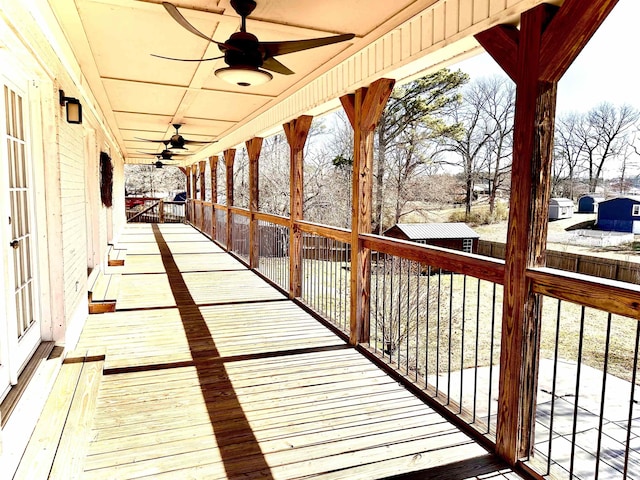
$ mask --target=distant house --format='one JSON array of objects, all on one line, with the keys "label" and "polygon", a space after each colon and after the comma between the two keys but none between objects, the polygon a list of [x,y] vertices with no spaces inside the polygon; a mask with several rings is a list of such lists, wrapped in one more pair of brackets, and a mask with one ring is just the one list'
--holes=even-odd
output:
[{"label": "distant house", "polygon": [[551,198],[549,205],[549,213],[548,215],[550,220],[555,220],[569,218],[573,216],[574,209],[574,205],[572,199],[562,198]]},{"label": "distant house", "polygon": [[436,246],[473,253],[477,252],[479,235],[464,223],[424,223],[402,224],[399,223],[385,231],[383,235],[399,239],[412,241],[418,243]]},{"label": "distant house", "polygon": [[640,196],[622,196],[600,202],[598,206],[597,219],[596,224],[599,230],[626,232],[630,232],[636,234],[640,234]]},{"label": "distant house", "polygon": [[597,213],[598,209],[598,204],[603,201],[604,201],[604,197],[596,195],[591,194],[587,194],[580,197],[578,201],[578,213]]}]

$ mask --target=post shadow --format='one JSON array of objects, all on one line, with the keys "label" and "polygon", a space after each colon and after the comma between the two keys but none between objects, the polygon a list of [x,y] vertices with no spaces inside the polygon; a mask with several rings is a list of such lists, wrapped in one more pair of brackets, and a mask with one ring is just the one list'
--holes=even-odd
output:
[{"label": "post shadow", "polygon": [[[259,473],[260,477],[268,480],[273,478],[271,472],[236,394],[222,362],[210,362],[205,359],[220,356],[213,337],[201,312],[190,293],[185,281],[158,226],[153,224],[153,233],[159,248],[162,260],[186,335],[201,389],[223,464],[228,478],[239,478],[247,475],[248,471],[254,474]],[[232,411],[232,418],[231,422],[228,415],[222,415],[223,411]],[[217,377],[213,384],[212,377]]]}]

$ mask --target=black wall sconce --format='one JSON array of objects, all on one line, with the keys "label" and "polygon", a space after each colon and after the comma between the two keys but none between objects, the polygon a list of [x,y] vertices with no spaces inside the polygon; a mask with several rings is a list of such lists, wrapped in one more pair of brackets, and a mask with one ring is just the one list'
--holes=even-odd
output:
[{"label": "black wall sconce", "polygon": [[68,123],[75,124],[82,124],[82,106],[77,98],[70,97],[66,97],[63,90],[59,90],[60,103],[61,107],[66,105],[66,119]]}]

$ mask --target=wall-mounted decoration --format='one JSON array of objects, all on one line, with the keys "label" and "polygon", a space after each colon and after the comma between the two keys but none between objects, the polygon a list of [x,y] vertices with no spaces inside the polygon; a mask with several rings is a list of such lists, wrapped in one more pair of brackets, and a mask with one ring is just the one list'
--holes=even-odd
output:
[{"label": "wall-mounted decoration", "polygon": [[105,152],[100,152],[100,184],[102,204],[108,208],[112,207],[113,173],[113,167],[110,156]]}]

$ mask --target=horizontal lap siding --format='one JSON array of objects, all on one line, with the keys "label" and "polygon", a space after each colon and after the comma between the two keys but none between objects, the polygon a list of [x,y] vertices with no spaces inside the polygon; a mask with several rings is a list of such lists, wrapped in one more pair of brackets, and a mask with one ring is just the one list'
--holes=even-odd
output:
[{"label": "horizontal lap siding", "polygon": [[65,313],[69,315],[76,310],[80,301],[86,294],[83,287],[87,276],[87,231],[85,205],[85,170],[83,128],[61,121],[59,129],[60,173],[61,192],[63,249],[62,253]]}]

